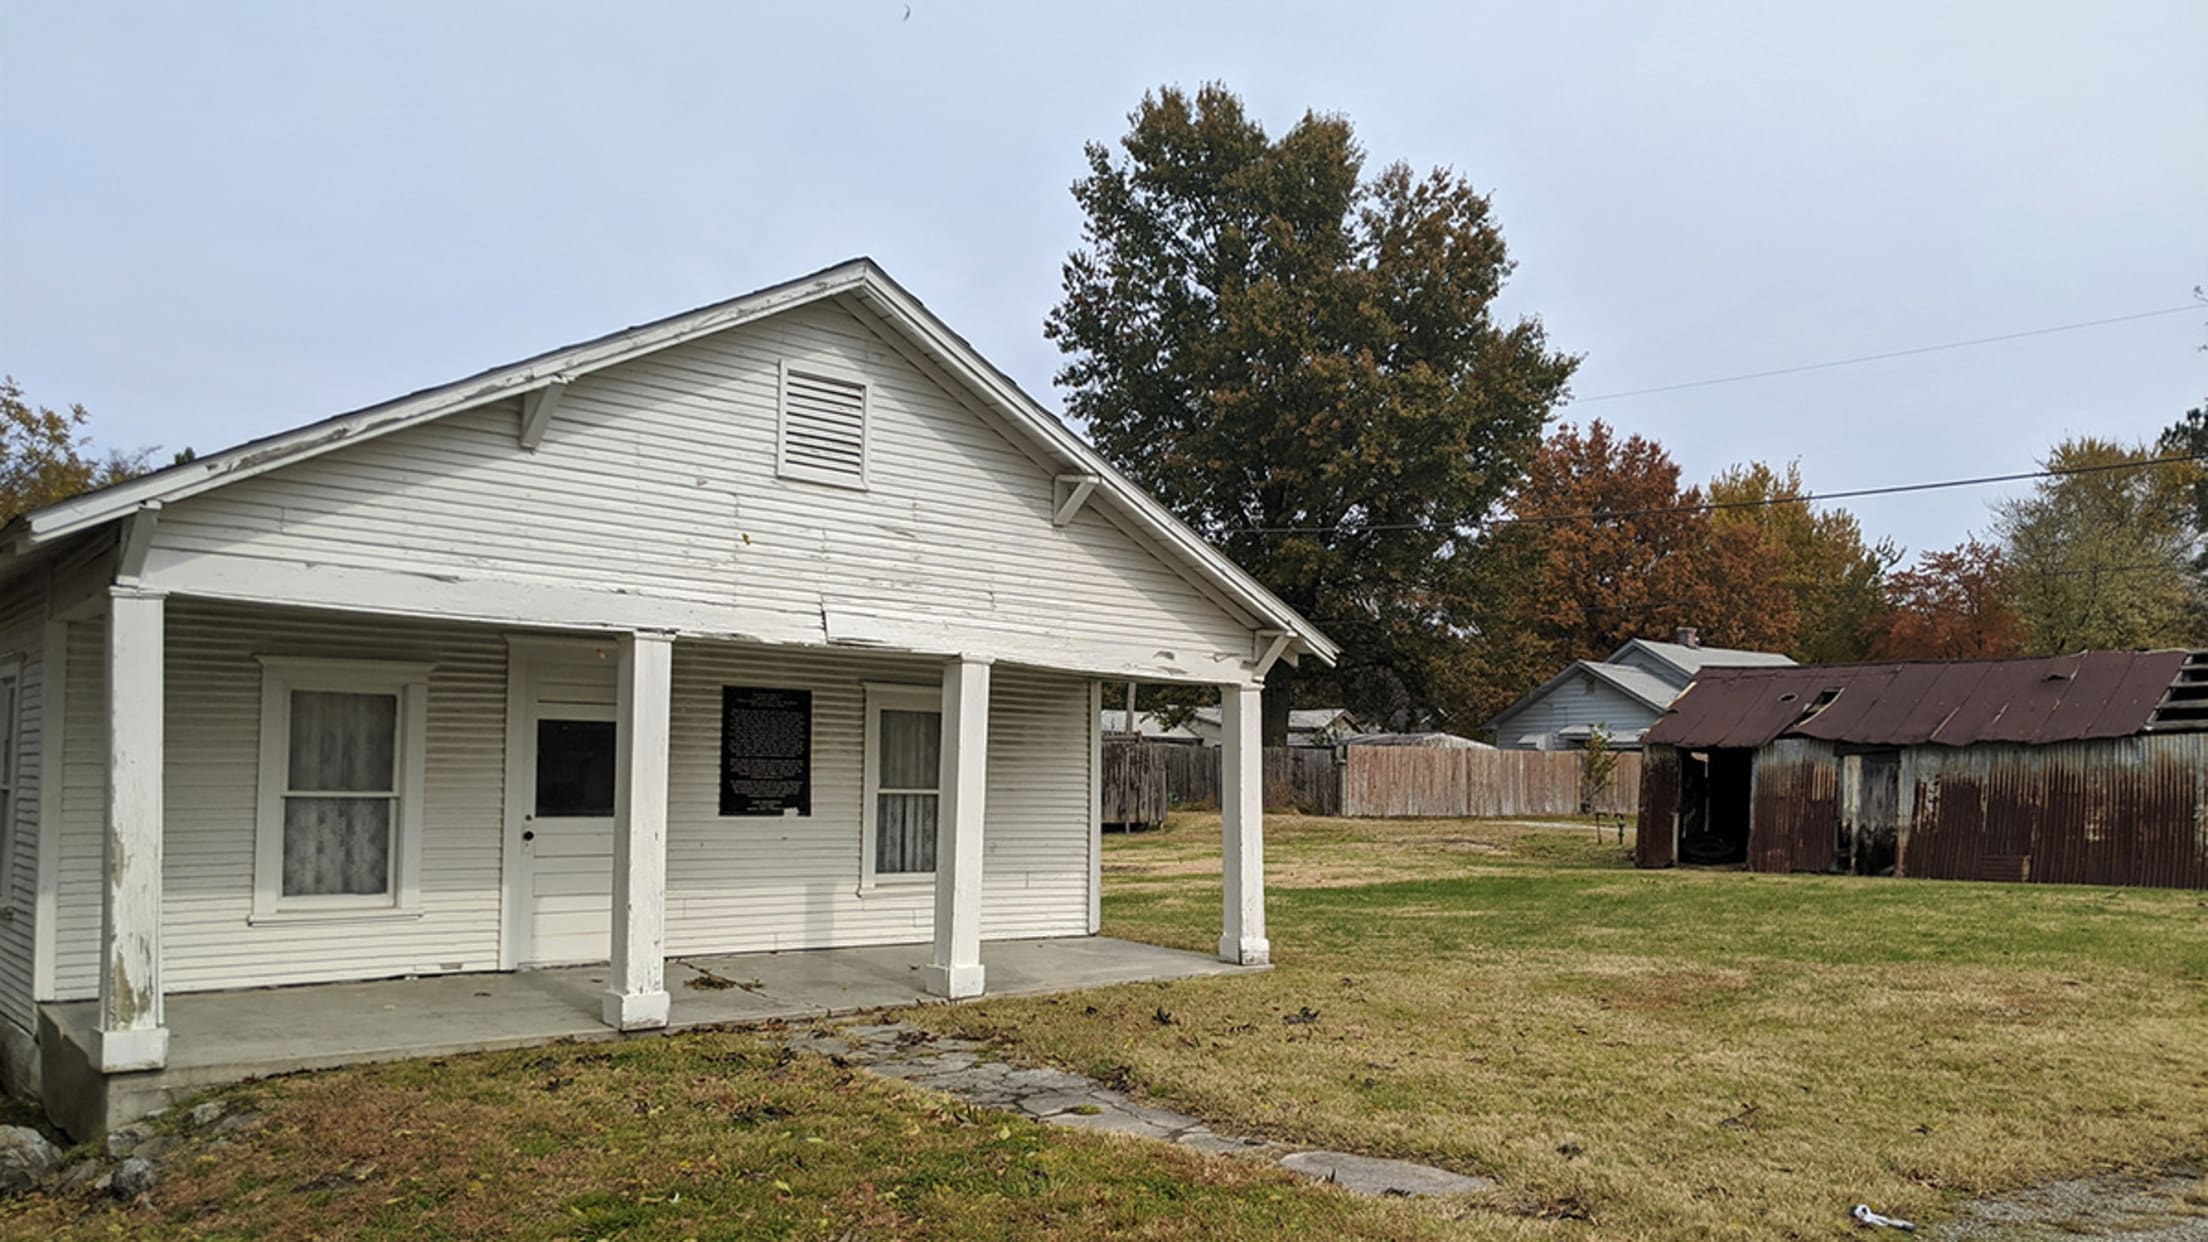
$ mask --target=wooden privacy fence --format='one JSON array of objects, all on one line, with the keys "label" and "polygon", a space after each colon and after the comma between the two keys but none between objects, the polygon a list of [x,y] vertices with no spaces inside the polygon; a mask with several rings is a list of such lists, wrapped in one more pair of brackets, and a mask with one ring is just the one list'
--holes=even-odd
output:
[{"label": "wooden privacy fence", "polygon": [[[1582,753],[1352,746],[1341,750],[1322,748],[1266,748],[1264,755],[1264,803],[1267,811],[1378,817],[1553,816],[1581,814]],[[1108,824],[1158,824],[1171,809],[1214,809],[1220,804],[1220,750],[1214,747],[1109,739],[1102,744],[1102,821]],[[1621,753],[1606,789],[1592,801],[1591,811],[1632,816],[1638,808],[1642,761],[1637,754]]]},{"label": "wooden privacy fence", "polygon": [[[1221,795],[1221,751],[1215,747],[1107,739],[1102,745],[1102,822],[1109,824],[1154,824],[1162,822],[1168,809],[1217,809]],[[1271,747],[1264,750],[1264,804],[1268,811],[1331,815],[1341,814],[1341,786],[1336,755],[1332,749]]]},{"label": "wooden privacy fence", "polygon": [[[1582,807],[1582,751],[1453,750],[1400,747],[1349,747],[1341,797],[1344,815],[1379,817],[1542,816],[1579,814]],[[1642,762],[1638,754],[1620,753],[1610,780],[1588,809],[1598,813],[1631,815],[1637,812]]]}]

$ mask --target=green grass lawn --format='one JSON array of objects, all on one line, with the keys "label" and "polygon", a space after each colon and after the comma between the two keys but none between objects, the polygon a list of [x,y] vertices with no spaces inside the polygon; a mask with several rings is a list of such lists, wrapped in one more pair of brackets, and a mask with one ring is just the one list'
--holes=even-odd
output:
[{"label": "green grass lawn", "polygon": [[[1936,1218],[1960,1196],[2014,1188],[2055,1176],[2208,1154],[2208,896],[2203,893],[1630,869],[1624,847],[1586,827],[1279,819],[1269,822],[1270,919],[1277,969],[1265,975],[929,1011],[929,1026],[999,1039],[1010,1054],[1116,1078],[1227,1129],[1421,1160],[1500,1179],[1485,1216],[1455,1222],[1466,1233],[1509,1236],[1540,1220],[1640,1236],[1838,1236],[1855,1201]],[[1218,935],[1217,817],[1192,817],[1109,845],[1105,932],[1202,950]]]},{"label": "green grass lawn", "polygon": [[[454,1058],[302,1076],[233,1089],[262,1119],[224,1143],[183,1146],[148,1209],[37,1196],[0,1205],[5,1237],[990,1238],[1021,1235],[1291,1238],[1841,1237],[1854,1202],[1935,1220],[1960,1198],[2080,1173],[2208,1156],[2208,893],[1632,870],[1622,845],[1591,828],[1469,821],[1378,822],[1277,818],[1267,824],[1274,972],[905,1012],[927,1027],[993,1039],[995,1054],[1104,1076],[1231,1131],[1421,1160],[1499,1180],[1473,1203],[1358,1200],[1254,1162],[1040,1127],[807,1057],[789,1058],[756,1034],[714,1033]],[[1210,951],[1219,929],[1217,816],[1182,816],[1161,832],[1107,839],[1106,933]]]}]

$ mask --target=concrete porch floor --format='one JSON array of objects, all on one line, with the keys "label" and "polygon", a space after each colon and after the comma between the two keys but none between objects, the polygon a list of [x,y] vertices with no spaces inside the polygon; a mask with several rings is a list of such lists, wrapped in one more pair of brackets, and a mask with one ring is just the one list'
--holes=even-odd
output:
[{"label": "concrete porch floor", "polygon": [[[190,1091],[269,1075],[368,1062],[620,1037],[598,1017],[607,969],[602,965],[175,995],[165,999],[171,1046],[166,1069],[86,1082],[79,1065],[98,1011],[94,1001],[42,1005],[41,1035],[70,1047],[44,1049],[46,1104],[56,1123],[81,1138],[151,1111]],[[729,1024],[818,1019],[861,1010],[941,1002],[922,990],[927,944],[669,958],[670,1030]],[[986,942],[982,949],[988,996],[1051,993],[1124,983],[1247,973],[1258,971],[1194,953],[1103,937]],[[737,986],[692,987],[710,974]]]}]

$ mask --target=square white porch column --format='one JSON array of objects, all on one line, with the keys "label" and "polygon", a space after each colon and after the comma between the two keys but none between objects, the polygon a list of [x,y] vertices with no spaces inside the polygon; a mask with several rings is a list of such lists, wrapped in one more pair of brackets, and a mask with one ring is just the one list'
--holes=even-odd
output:
[{"label": "square white porch column", "polygon": [[161,954],[165,688],[164,684],[165,608],[162,594],[121,586],[111,588],[107,640],[107,732],[109,743],[108,793],[104,841],[104,877],[99,1004],[93,1060],[100,1071],[111,1073],[164,1067],[170,1035],[164,1024]]},{"label": "square white porch column", "polygon": [[673,637],[668,633],[638,632],[621,636],[617,674],[615,825],[613,872],[611,963],[602,1014],[605,1024],[624,1031],[664,1027],[668,1024],[671,1001],[664,982],[666,845]]},{"label": "square white porch column", "polygon": [[1224,917],[1219,956],[1225,961],[1248,965],[1269,963],[1269,946],[1264,923],[1263,828],[1263,768],[1261,686],[1228,684],[1221,687],[1222,717],[1222,826]]},{"label": "square white porch column", "polygon": [[980,935],[990,661],[963,657],[951,661],[944,671],[937,829],[933,960],[925,975],[928,992],[955,999],[980,995],[984,989],[984,971],[980,959]]}]

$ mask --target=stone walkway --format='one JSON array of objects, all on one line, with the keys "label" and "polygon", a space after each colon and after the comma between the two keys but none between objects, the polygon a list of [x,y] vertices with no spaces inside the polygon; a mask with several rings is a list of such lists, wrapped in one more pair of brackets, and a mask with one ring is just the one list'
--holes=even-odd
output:
[{"label": "stone walkway", "polygon": [[1494,1184],[1489,1179],[1465,1176],[1429,1166],[1328,1151],[1298,1149],[1257,1139],[1217,1134],[1196,1118],[1139,1103],[1092,1079],[1056,1069],[1024,1067],[984,1057],[978,1042],[934,1036],[902,1022],[847,1027],[834,1034],[793,1033],[783,1042],[795,1050],[816,1053],[984,1106],[1017,1112],[1046,1123],[1174,1143],[1213,1154],[1249,1154],[1274,1161],[1293,1172],[1372,1196],[1428,1196],[1478,1191]]}]

